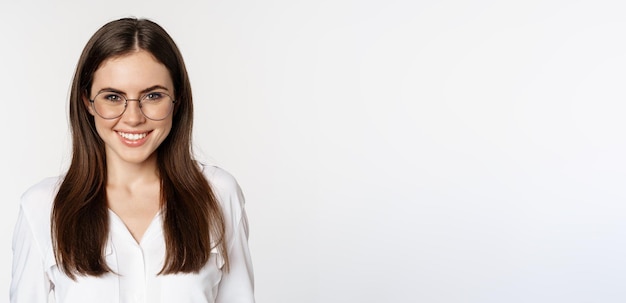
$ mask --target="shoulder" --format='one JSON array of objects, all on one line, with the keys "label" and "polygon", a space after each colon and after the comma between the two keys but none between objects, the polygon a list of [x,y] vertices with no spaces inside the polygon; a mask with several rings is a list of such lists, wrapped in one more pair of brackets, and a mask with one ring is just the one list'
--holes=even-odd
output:
[{"label": "shoulder", "polygon": [[[47,251],[51,251],[50,224],[50,217],[54,199],[62,179],[61,177],[53,177],[44,179],[30,187],[22,194],[20,206],[20,219],[18,219],[18,226],[20,226],[19,222],[23,222],[24,226],[28,226],[34,240],[39,246],[43,254]],[[25,235],[21,233],[25,230],[17,227],[14,236],[15,241],[21,241]]]},{"label": "shoulder", "polygon": [[234,176],[225,170],[219,167],[210,165],[200,164],[202,172],[210,185],[214,195],[221,205],[223,211],[226,218],[231,218],[235,222],[239,221],[243,213],[245,199],[242,191]]},{"label": "shoulder", "polygon": [[237,195],[241,194],[241,190],[238,183],[233,175],[221,168],[216,166],[201,164],[201,168],[204,175],[215,192],[214,193],[221,196]]},{"label": "shoulder", "polygon": [[61,177],[50,177],[44,179],[30,187],[22,194],[21,201],[21,207],[25,214],[32,219],[38,220],[44,218],[48,219],[54,198],[57,192],[62,179]]}]

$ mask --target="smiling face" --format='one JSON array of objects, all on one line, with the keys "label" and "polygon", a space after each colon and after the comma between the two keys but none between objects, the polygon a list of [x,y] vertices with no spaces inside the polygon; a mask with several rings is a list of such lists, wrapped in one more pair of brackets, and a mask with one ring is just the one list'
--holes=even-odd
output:
[{"label": "smiling face", "polygon": [[[105,119],[98,115],[89,100],[85,99],[90,114],[94,116],[96,129],[100,137],[104,141],[107,161],[109,165],[131,164],[140,165],[147,164],[154,165],[156,158],[156,151],[159,146],[167,137],[172,127],[172,114],[161,120],[157,121],[146,118],[141,112],[137,101],[128,101],[127,108],[122,115],[114,119]],[[148,93],[159,92],[174,96],[174,88],[169,71],[148,52],[141,50],[118,57],[110,58],[104,61],[94,74],[91,90],[88,98],[92,99],[101,92],[114,92],[132,100],[143,98]]]}]

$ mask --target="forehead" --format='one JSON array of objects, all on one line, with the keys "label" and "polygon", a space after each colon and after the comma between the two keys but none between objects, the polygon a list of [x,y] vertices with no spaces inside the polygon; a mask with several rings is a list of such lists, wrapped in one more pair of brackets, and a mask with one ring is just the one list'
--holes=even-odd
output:
[{"label": "forehead", "polygon": [[171,92],[173,88],[172,80],[168,69],[154,57],[151,53],[141,50],[105,60],[95,72],[92,87],[92,91],[107,88],[114,88],[129,93],[139,92],[151,86],[159,85],[168,88]]}]

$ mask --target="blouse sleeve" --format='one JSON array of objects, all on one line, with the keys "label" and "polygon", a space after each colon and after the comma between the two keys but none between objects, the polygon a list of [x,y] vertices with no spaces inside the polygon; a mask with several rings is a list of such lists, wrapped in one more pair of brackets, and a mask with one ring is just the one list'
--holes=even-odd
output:
[{"label": "blouse sleeve", "polygon": [[232,219],[233,228],[230,241],[228,248],[229,264],[229,270],[225,271],[219,286],[216,303],[254,303],[254,283],[252,263],[248,243],[248,223],[246,214],[244,208],[244,197],[237,183],[233,179],[235,187],[228,196],[229,203],[226,204],[233,208],[232,214],[237,214]]},{"label": "blouse sleeve", "polygon": [[51,290],[51,284],[44,269],[44,260],[43,255],[33,235],[32,229],[23,209],[21,207],[14,231],[12,244],[13,250],[12,277],[10,288],[10,303],[26,302],[31,303],[39,303],[48,302],[48,297]]}]

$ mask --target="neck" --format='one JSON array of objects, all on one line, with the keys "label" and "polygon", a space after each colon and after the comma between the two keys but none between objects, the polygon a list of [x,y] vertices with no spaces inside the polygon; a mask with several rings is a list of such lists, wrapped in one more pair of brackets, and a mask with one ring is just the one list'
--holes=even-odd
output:
[{"label": "neck", "polygon": [[156,159],[156,153],[141,163],[131,163],[119,161],[107,161],[107,185],[112,186],[116,186],[131,187],[136,184],[142,184],[142,183],[158,181],[159,177]]}]

